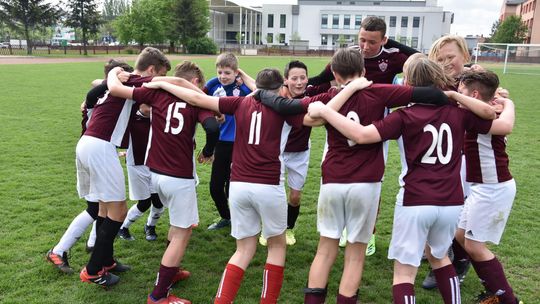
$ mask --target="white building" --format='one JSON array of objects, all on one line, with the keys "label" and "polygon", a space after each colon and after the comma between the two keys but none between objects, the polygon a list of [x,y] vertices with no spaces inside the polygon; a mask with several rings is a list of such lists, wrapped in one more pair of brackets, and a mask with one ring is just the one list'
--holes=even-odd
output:
[{"label": "white building", "polygon": [[209,0],[211,8],[211,18],[213,22],[213,30],[209,33],[220,46],[225,41],[229,43],[237,43],[240,31],[242,35],[241,44],[289,45],[291,41],[301,40],[311,49],[332,49],[337,47],[356,43],[362,19],[368,16],[377,16],[383,18],[387,24],[387,36],[393,39],[422,51],[426,52],[434,40],[450,32],[450,27],[453,21],[453,13],[446,11],[438,5],[436,0],[381,0],[377,1],[359,0],[336,1],[318,0],[298,0],[296,5],[264,5],[260,8],[238,5],[235,1],[217,0]]}]

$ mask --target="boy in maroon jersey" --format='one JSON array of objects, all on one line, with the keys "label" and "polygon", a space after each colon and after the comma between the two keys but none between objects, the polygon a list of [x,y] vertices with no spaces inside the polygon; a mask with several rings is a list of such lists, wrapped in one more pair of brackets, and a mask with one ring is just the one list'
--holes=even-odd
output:
[{"label": "boy in maroon jersey", "polygon": [[[382,120],[366,126],[354,122],[319,102],[310,105],[309,115],[315,118],[323,118],[345,136],[360,144],[370,144],[403,136],[407,166],[402,186],[398,196],[394,217],[393,232],[388,257],[395,260],[394,268],[393,297],[395,304],[415,303],[414,281],[426,241],[431,249],[428,258],[434,270],[444,303],[461,303],[458,278],[447,255],[447,250],[455,233],[457,218],[464,202],[459,175],[461,158],[461,150],[465,130],[474,130],[484,133],[488,132],[498,134],[508,132],[508,124],[513,124],[513,106],[510,101],[505,101],[505,108],[499,120],[493,122],[480,119],[470,112],[453,106],[433,107],[418,104],[398,110]],[[442,68],[425,58],[420,58],[409,63],[405,73],[405,81],[412,84],[418,74],[430,74],[426,79],[444,79]],[[478,113],[484,113],[485,117],[494,117],[494,111],[485,104],[452,91],[446,94]]]},{"label": "boy in maroon jersey", "polygon": [[[194,107],[164,91],[145,88],[133,88],[122,85],[116,76],[120,69],[109,72],[108,85],[111,95],[135,100],[152,106],[151,137],[147,150],[146,164],[152,172],[152,183],[164,205],[168,207],[170,216],[169,244],[164,253],[154,289],[147,299],[147,303],[176,303],[191,304],[189,300],[182,299],[167,293],[179,272],[179,266],[184,254],[190,238],[193,226],[198,224],[198,217],[193,164],[194,136],[197,121],[201,123],[207,135],[207,142],[202,153],[205,158],[211,158],[219,135],[219,126],[214,116],[213,112]],[[193,62],[183,62],[179,69],[187,70],[184,77],[188,78],[192,83],[202,87],[204,83],[203,73]]]},{"label": "boy in maroon jersey", "polygon": [[[305,126],[298,128],[292,128],[290,133],[284,150],[283,157],[284,165],[287,172],[287,182],[289,189],[287,219],[286,241],[287,245],[294,245],[297,241],[293,230],[300,212],[300,205],[302,190],[306,180],[309,165],[310,149],[310,141],[311,127]],[[330,83],[326,83],[314,86],[308,84],[308,68],[302,61],[294,60],[288,63],[285,68],[284,73],[285,82],[280,92],[280,96],[292,98],[302,98],[306,96],[312,96],[326,92],[330,89]],[[258,241],[264,246],[266,246],[266,240],[261,236]]]},{"label": "boy in maroon jersey", "polygon": [[[118,158],[116,147],[121,145],[121,141],[126,129],[131,112],[133,101],[131,101],[106,95],[102,97],[94,108],[90,122],[86,131],[77,144],[76,153],[77,175],[77,188],[80,198],[90,195],[99,200],[99,210],[97,222],[97,234],[96,243],[87,266],[80,272],[80,277],[83,282],[93,283],[103,286],[110,286],[118,283],[119,277],[108,272],[117,270],[121,266],[113,260],[113,243],[127,212],[127,207],[125,199],[125,187],[124,174]],[[158,50],[154,48],[145,48],[137,59],[134,73],[125,84],[133,86],[140,86],[143,82],[151,80],[154,75],[164,75],[170,68],[170,64],[167,58]]]},{"label": "boy in maroon jersey", "polygon": [[[502,265],[486,245],[487,241],[495,244],[499,243],[508,219],[516,192],[516,186],[508,167],[509,161],[506,151],[506,134],[495,135],[467,132],[465,136],[465,144],[464,149],[467,168],[467,180],[470,184],[470,193],[465,202],[464,208],[460,216],[456,238],[469,254],[473,266],[488,292],[482,295],[479,303],[496,303],[513,304],[519,302],[506,278]],[[462,74],[458,90],[462,94],[482,100],[488,104],[492,101],[499,85],[499,80],[496,74],[490,71],[470,71]]]}]

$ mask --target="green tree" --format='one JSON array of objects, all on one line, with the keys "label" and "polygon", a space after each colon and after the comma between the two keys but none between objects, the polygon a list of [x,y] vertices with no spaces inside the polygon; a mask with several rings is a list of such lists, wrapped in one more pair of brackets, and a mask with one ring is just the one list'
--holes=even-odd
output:
[{"label": "green tree", "polygon": [[498,25],[491,39],[492,42],[497,43],[522,43],[525,41],[528,29],[526,25],[523,24],[520,16],[514,16],[510,16]]},{"label": "green tree", "polygon": [[165,39],[165,26],[164,19],[161,15],[161,4],[159,1],[149,0],[139,0],[137,1],[133,1],[132,6],[130,11],[118,17],[113,23],[119,38],[122,43],[127,43],[131,41],[136,41],[141,49],[143,48],[144,44],[151,43],[162,43]]},{"label": "green tree", "polygon": [[127,0],[105,0],[103,6],[102,13],[102,17],[104,21],[100,29],[100,31],[103,37],[112,37],[110,36],[116,37],[115,29],[113,25],[115,19],[120,16],[124,14],[129,13],[130,7],[130,2]]},{"label": "green tree", "polygon": [[27,42],[27,54],[31,56],[33,47],[32,38],[32,33],[37,28],[51,26],[58,22],[62,14],[62,10],[57,6],[47,3],[43,0],[0,0],[0,19],[10,28],[18,32],[22,33]]},{"label": "green tree", "polygon": [[68,10],[67,17],[65,21],[65,25],[81,30],[84,55],[87,55],[87,43],[89,34],[96,34],[102,21],[101,16],[97,9],[97,4],[95,0],[72,0],[67,3]]},{"label": "green tree", "polygon": [[185,53],[186,47],[190,39],[199,39],[205,37],[210,27],[208,0],[175,0],[174,11],[174,15],[175,27],[178,34],[178,40],[181,44]]}]

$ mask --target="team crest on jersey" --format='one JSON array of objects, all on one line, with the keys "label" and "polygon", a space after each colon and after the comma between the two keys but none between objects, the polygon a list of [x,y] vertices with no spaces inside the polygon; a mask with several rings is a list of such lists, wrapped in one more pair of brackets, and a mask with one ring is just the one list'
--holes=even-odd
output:
[{"label": "team crest on jersey", "polygon": [[388,60],[383,59],[379,61],[379,67],[382,72],[385,72],[387,70],[388,66]]},{"label": "team crest on jersey", "polygon": [[240,91],[239,88],[236,87],[233,91],[233,96],[239,96],[240,95]]}]

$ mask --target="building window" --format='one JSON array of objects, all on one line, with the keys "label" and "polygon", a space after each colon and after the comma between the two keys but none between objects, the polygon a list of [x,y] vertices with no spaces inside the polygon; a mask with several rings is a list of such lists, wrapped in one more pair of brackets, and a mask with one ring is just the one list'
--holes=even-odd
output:
[{"label": "building window", "polygon": [[390,16],[389,27],[396,27],[396,23],[397,17],[395,16]]},{"label": "building window", "polygon": [[350,15],[344,15],[344,29],[350,29],[350,23],[351,19]]},{"label": "building window", "polygon": [[285,28],[286,26],[286,16],[285,14],[281,14],[280,17],[280,28]]},{"label": "building window", "polygon": [[233,25],[234,23],[234,14],[227,14],[227,21],[228,25]]},{"label": "building window", "polygon": [[338,29],[339,27],[339,15],[335,15],[335,13],[332,17],[332,28],[334,29]]},{"label": "building window", "polygon": [[273,34],[271,33],[267,33],[267,38],[266,36],[267,43],[271,44],[272,42],[273,44]]},{"label": "building window", "polygon": [[337,5],[341,5],[343,3],[341,1],[337,1]]},{"label": "building window", "polygon": [[395,36],[389,36],[389,40],[390,39],[395,41]]},{"label": "building window", "polygon": [[420,17],[413,17],[413,28],[419,28],[420,21]]},{"label": "building window", "polygon": [[274,16],[273,14],[269,14],[268,17],[268,28],[273,28],[274,26]]},{"label": "building window", "polygon": [[338,45],[339,35],[332,35],[332,44],[333,46]]},{"label": "building window", "polygon": [[279,42],[280,44],[284,44],[285,42],[285,35],[284,33],[280,33],[279,36]]},{"label": "building window", "polygon": [[350,5],[355,5],[355,1],[350,1]]},{"label": "building window", "polygon": [[327,14],[323,14],[321,17],[321,28],[325,29],[328,28],[328,16]]},{"label": "building window", "polygon": [[418,37],[413,37],[411,41],[411,47],[414,48],[418,48]]},{"label": "building window", "polygon": [[328,35],[321,35],[321,45],[328,45]]},{"label": "building window", "polygon": [[377,17],[384,21],[386,21],[385,16],[379,16]]},{"label": "building window", "polygon": [[406,16],[402,16],[401,19],[401,27],[403,28],[407,28],[408,24],[408,17]]},{"label": "building window", "polygon": [[360,29],[362,20],[362,16],[360,15],[356,15],[355,18],[355,29]]},{"label": "building window", "polygon": [[407,45],[407,37],[400,37],[399,42],[402,44]]}]

